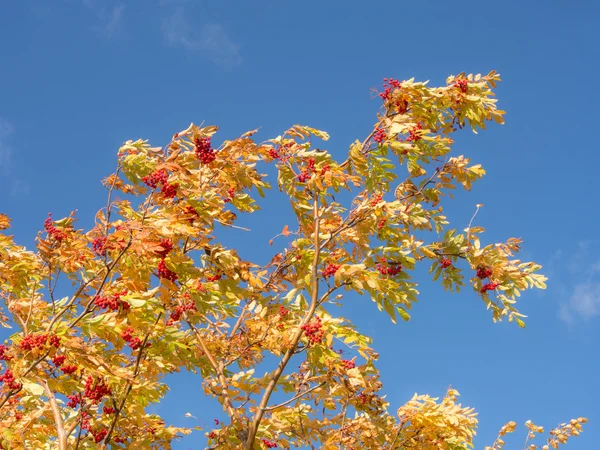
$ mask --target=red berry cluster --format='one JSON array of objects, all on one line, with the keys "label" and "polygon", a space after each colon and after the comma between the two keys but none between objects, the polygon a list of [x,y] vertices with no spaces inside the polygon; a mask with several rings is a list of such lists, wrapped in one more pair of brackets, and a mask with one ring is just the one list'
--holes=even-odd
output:
[{"label": "red berry cluster", "polygon": [[382,218],[378,224],[377,223],[377,228],[380,229],[382,229],[385,225],[387,221],[387,218],[383,218],[383,220]]},{"label": "red berry cluster", "polygon": [[377,264],[376,267],[380,274],[390,276],[394,276],[401,272],[403,268],[401,264],[391,264],[387,262],[386,258],[381,258],[380,263]]},{"label": "red berry cluster", "polygon": [[329,263],[322,272],[322,277],[327,278],[333,276],[338,270],[341,266],[337,264],[335,264]]},{"label": "red berry cluster", "polygon": [[440,266],[444,269],[445,269],[452,266],[452,262],[450,259],[446,258],[442,258],[440,261]]},{"label": "red berry cluster", "polygon": [[41,334],[33,335],[29,334],[19,344],[20,348],[27,351],[31,350],[35,348],[40,348],[44,347],[48,344],[53,346],[57,348],[60,346],[60,337],[55,335]]},{"label": "red berry cluster", "polygon": [[108,406],[104,406],[103,409],[103,414],[106,415],[110,415],[115,413],[117,411],[112,407]]},{"label": "red berry cluster", "polygon": [[2,344],[0,344],[0,361],[10,361],[13,357],[8,354],[9,349],[10,348]]},{"label": "red berry cluster", "polygon": [[169,183],[163,185],[161,189],[161,193],[167,198],[174,198],[177,194],[178,184],[174,183],[169,184]]},{"label": "red berry cluster", "polygon": [[458,88],[463,93],[467,93],[468,89],[468,83],[469,83],[467,79],[462,78],[455,81],[457,82],[454,83],[454,87]]},{"label": "red berry cluster", "polygon": [[213,274],[215,275],[208,276],[207,279],[208,282],[212,282],[220,280],[222,278],[222,274]]},{"label": "red berry cluster", "polygon": [[325,174],[331,170],[331,166],[327,163],[325,163],[322,168],[321,171],[321,176],[325,175]]},{"label": "red berry cluster", "polygon": [[71,374],[77,371],[78,367],[77,366],[72,364],[67,364],[69,365],[65,365],[61,366],[61,371],[65,374]]},{"label": "red berry cluster", "polygon": [[181,305],[178,305],[175,310],[170,315],[170,321],[173,322],[179,321],[184,313],[190,311],[197,311],[196,303],[192,300],[188,300],[185,304]]},{"label": "red berry cluster", "polygon": [[124,437],[122,437],[118,436],[120,437],[116,437],[112,440],[116,443],[126,443],[127,441],[128,440]]},{"label": "red berry cluster", "polygon": [[106,252],[107,248],[107,237],[103,236],[102,236],[95,238],[92,242],[92,248],[93,252],[99,256],[103,256]]},{"label": "red berry cluster", "polygon": [[274,441],[273,441],[266,439],[262,439],[262,441],[263,445],[267,448],[278,448],[278,444]]},{"label": "red berry cluster", "polygon": [[122,331],[121,336],[127,343],[129,347],[133,350],[136,350],[141,347],[142,343],[142,340],[138,337],[133,336],[133,331],[134,331],[132,327],[128,327]]},{"label": "red berry cluster", "polygon": [[161,259],[158,264],[157,269],[158,274],[159,278],[163,278],[173,282],[177,281],[178,277],[178,275],[167,267],[164,259]]},{"label": "red berry cluster", "polygon": [[173,247],[173,243],[170,238],[166,238],[162,240],[159,244],[162,249],[162,250],[156,251],[154,252],[158,255],[163,259],[169,254]]},{"label": "red berry cluster", "polygon": [[281,158],[281,154],[274,148],[270,148],[268,152],[269,156],[272,160],[278,160]]},{"label": "red berry cluster", "polygon": [[64,355],[56,355],[52,357],[52,361],[55,366],[60,367],[65,362],[66,358],[66,356]]},{"label": "red berry cluster", "polygon": [[383,82],[384,91],[378,94],[385,101],[389,100],[391,93],[393,89],[400,89],[401,87],[401,81],[400,83],[397,79],[389,78],[384,78],[384,84]]},{"label": "red berry cluster", "polygon": [[224,199],[224,202],[227,203],[231,202],[235,196],[235,189],[233,188],[231,188],[227,190],[228,197]]},{"label": "red berry cluster", "polygon": [[20,411],[15,411],[14,416],[16,420],[16,421],[20,421],[23,417],[23,413]]},{"label": "red berry cluster", "polygon": [[74,394],[76,395],[72,395],[66,396],[69,400],[66,405],[68,407],[75,409],[78,405],[83,403],[82,397],[81,394]]},{"label": "red berry cluster", "polygon": [[356,366],[354,361],[348,360],[342,360],[342,364],[344,365],[345,369],[349,370],[355,368]]},{"label": "red berry cluster", "polygon": [[94,403],[99,403],[104,396],[112,394],[110,388],[101,380],[99,380],[96,383],[91,375],[87,378],[85,387],[84,396],[90,400]]},{"label": "red berry cluster", "polygon": [[378,143],[380,143],[384,141],[387,137],[387,134],[385,130],[381,128],[377,128],[377,129],[373,135],[373,140]]},{"label": "red berry cluster", "polygon": [[193,206],[189,205],[186,205],[183,209],[183,213],[190,218],[187,219],[189,223],[193,223],[199,216],[198,212],[196,210]]},{"label": "red berry cluster", "polygon": [[214,439],[218,436],[217,435],[215,431],[211,431],[208,435],[208,436],[210,439]]},{"label": "red berry cluster", "polygon": [[422,125],[420,124],[415,125],[417,126],[412,127],[409,131],[409,135],[407,139],[406,138],[407,142],[417,142],[421,140],[422,138],[420,132],[422,129]]},{"label": "red berry cluster", "polygon": [[161,192],[164,196],[168,198],[172,198],[176,196],[178,185],[176,184],[172,184],[168,183],[168,174],[164,169],[160,169],[142,178],[142,181],[151,188],[155,189],[159,186],[161,186]]},{"label": "red berry cluster", "polygon": [[482,286],[481,290],[480,288],[480,293],[484,293],[488,291],[492,291],[496,289],[500,284],[500,283],[495,282],[493,283],[488,283]]},{"label": "red berry cluster", "polygon": [[148,175],[143,177],[142,180],[146,185],[155,190],[159,185],[163,185],[168,184],[168,174],[164,169],[160,169]]},{"label": "red berry cluster", "polygon": [[12,372],[9,368],[7,368],[4,374],[0,376],[0,382],[4,382],[11,390],[16,390],[21,388],[21,384],[16,381],[14,376]]},{"label": "red berry cluster", "polygon": [[124,311],[130,309],[131,305],[127,301],[121,300],[121,296],[127,295],[127,290],[123,290],[123,291],[116,293],[109,297],[101,296],[96,296],[94,300],[94,305],[99,307],[103,309],[107,308],[112,311],[116,311],[120,309]]},{"label": "red berry cluster", "polygon": [[208,164],[212,162],[216,159],[215,151],[211,147],[211,139],[208,137],[203,137],[201,138],[196,138],[194,142],[195,146],[195,153],[198,158],[202,164]]},{"label": "red berry cluster", "polygon": [[485,279],[491,276],[493,272],[491,268],[483,266],[477,267],[477,271],[476,276],[480,279]]},{"label": "red berry cluster", "polygon": [[102,429],[90,431],[94,439],[94,442],[97,443],[101,442],[106,436],[108,434],[108,430],[104,428],[102,428]]},{"label": "red berry cluster", "polygon": [[325,332],[322,328],[322,324],[320,316],[315,316],[315,320],[312,321],[303,325],[301,328],[305,333],[308,339],[311,344],[316,344],[321,343],[324,337]]},{"label": "red berry cluster", "polygon": [[304,183],[308,181],[313,173],[315,172],[315,164],[316,162],[314,158],[309,158],[307,161],[305,169],[298,175],[298,180],[302,183]]},{"label": "red berry cluster", "polygon": [[63,241],[67,237],[67,233],[63,230],[56,228],[53,223],[51,213],[49,213],[47,218],[44,222],[44,228],[48,235],[49,236],[58,242]]},{"label": "red berry cluster", "polygon": [[285,318],[289,313],[289,310],[282,305],[280,305],[279,308],[279,313],[278,313],[281,318]]},{"label": "red berry cluster", "polygon": [[371,200],[371,206],[375,207],[378,203],[382,201],[383,197],[381,194],[378,194],[374,196],[373,197]]}]

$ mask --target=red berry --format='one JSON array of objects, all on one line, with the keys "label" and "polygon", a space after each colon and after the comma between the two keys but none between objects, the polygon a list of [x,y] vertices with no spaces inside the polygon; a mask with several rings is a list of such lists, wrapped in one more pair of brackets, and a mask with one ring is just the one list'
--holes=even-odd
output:
[{"label": "red berry", "polygon": [[491,268],[483,266],[477,267],[477,271],[476,276],[481,279],[485,279],[491,276],[493,272]]},{"label": "red berry", "polygon": [[377,128],[377,129],[373,135],[373,140],[378,143],[380,143],[384,141],[387,137],[387,134],[385,130],[380,128]]},{"label": "red berry", "polygon": [[356,367],[355,362],[350,360],[342,360],[342,362],[344,366],[347,370],[352,369]]},{"label": "red berry", "polygon": [[196,155],[200,161],[203,165],[209,164],[215,160],[216,156],[214,151],[211,147],[211,139],[208,137],[203,137],[201,138],[196,138],[194,142],[195,146],[195,151]]},{"label": "red berry", "polygon": [[440,266],[444,269],[445,269],[452,266],[452,262],[451,260],[446,258],[442,258],[440,261]]},{"label": "red berry", "polygon": [[496,289],[496,288],[501,284],[496,282],[494,283],[490,283],[483,285],[481,289],[480,288],[480,293],[482,293],[482,294],[488,291],[492,291]]},{"label": "red berry", "polygon": [[158,264],[157,269],[158,274],[159,278],[164,279],[166,279],[172,282],[173,282],[177,281],[178,277],[178,275],[167,267],[164,259],[161,259]]},{"label": "red berry", "polygon": [[69,364],[71,365],[62,365],[61,367],[61,371],[65,374],[71,374],[77,371],[78,367],[75,365]]},{"label": "red berry", "polygon": [[326,268],[322,271],[322,275],[325,279],[326,278],[330,277],[336,273],[341,266],[337,264],[333,264],[331,263],[326,266]]}]

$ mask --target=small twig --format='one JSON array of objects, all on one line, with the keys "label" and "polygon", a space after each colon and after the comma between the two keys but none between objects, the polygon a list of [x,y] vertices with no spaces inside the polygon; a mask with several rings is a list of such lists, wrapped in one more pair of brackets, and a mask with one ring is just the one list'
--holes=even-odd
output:
[{"label": "small twig", "polygon": [[307,394],[310,392],[319,388],[326,384],[327,383],[323,382],[319,384],[298,394],[292,398],[280,404],[269,407],[266,408],[265,411],[273,411],[273,410],[281,408]]}]

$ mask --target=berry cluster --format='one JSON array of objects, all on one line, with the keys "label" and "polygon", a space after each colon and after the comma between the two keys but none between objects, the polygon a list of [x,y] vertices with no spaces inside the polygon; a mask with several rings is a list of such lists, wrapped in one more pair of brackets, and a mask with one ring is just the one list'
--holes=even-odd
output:
[{"label": "berry cluster", "polygon": [[58,367],[62,366],[66,359],[66,356],[64,355],[56,355],[52,357],[52,363],[57,367]]},{"label": "berry cluster", "polygon": [[490,277],[491,276],[493,272],[491,268],[483,266],[478,266],[476,276],[480,279],[485,279]]},{"label": "berry cluster", "polygon": [[197,311],[197,308],[194,301],[190,300],[185,303],[185,304],[177,306],[175,310],[170,315],[170,321],[173,322],[179,321],[184,313],[190,311]]},{"label": "berry cluster", "polygon": [[196,138],[194,141],[195,149],[195,153],[198,158],[202,164],[208,164],[212,162],[216,159],[215,151],[211,147],[211,139],[208,137],[203,137],[201,138]]},{"label": "berry cluster", "polygon": [[218,273],[207,277],[207,281],[210,282],[212,282],[220,280],[222,278],[222,274]]},{"label": "berry cluster", "polygon": [[272,160],[278,160],[281,158],[281,154],[274,148],[270,148],[268,152],[269,156]]},{"label": "berry cluster", "polygon": [[481,290],[480,288],[480,293],[482,293],[482,294],[488,291],[492,291],[496,289],[500,284],[500,283],[495,282],[493,283],[488,283],[482,286]]},{"label": "berry cluster", "polygon": [[90,432],[92,435],[95,443],[99,443],[100,442],[105,438],[108,433],[108,430],[104,428],[97,430],[91,430]]},{"label": "berry cluster", "polygon": [[321,171],[321,176],[325,175],[325,174],[331,170],[331,166],[327,163],[325,163],[322,168]]},{"label": "berry cluster", "polygon": [[281,318],[285,318],[289,313],[289,310],[282,305],[280,305],[279,308],[279,313],[278,313]]},{"label": "berry cluster", "polygon": [[345,369],[349,370],[355,368],[356,366],[354,361],[348,360],[342,360],[342,364],[344,365]]},{"label": "berry cluster", "polygon": [[178,275],[167,267],[164,259],[161,259],[158,264],[157,269],[158,274],[159,278],[164,279],[166,279],[172,282],[173,282],[177,281],[178,277]]},{"label": "berry cluster", "polygon": [[60,337],[55,335],[41,334],[35,335],[28,335],[21,341],[19,345],[21,349],[28,351],[36,348],[40,348],[44,347],[48,344],[53,346],[57,348],[60,346]]},{"label": "berry cluster", "polygon": [[77,366],[72,364],[67,364],[69,365],[65,365],[61,366],[61,370],[63,373],[68,375],[73,373],[77,371],[78,367]]},{"label": "berry cluster", "polygon": [[440,266],[444,269],[445,269],[452,266],[452,262],[450,259],[446,258],[442,258],[440,261]]},{"label": "berry cluster", "polygon": [[384,141],[387,137],[387,134],[385,130],[381,128],[377,128],[374,134],[373,135],[373,140],[378,143],[380,143]]},{"label": "berry cluster", "polygon": [[454,83],[454,87],[458,88],[463,93],[467,93],[468,89],[468,83],[469,83],[467,79],[462,78],[455,81],[457,82]]},{"label": "berry cluster", "polygon": [[325,278],[331,277],[332,276],[337,272],[341,265],[329,263],[322,272],[322,276]]},{"label": "berry cluster", "polygon": [[173,243],[170,238],[166,238],[162,240],[159,244],[162,249],[162,250],[156,251],[154,252],[158,255],[163,259],[169,254],[173,247]]},{"label": "berry cluster", "polygon": [[402,87],[402,83],[397,80],[398,79],[388,78],[384,78],[384,84],[383,82],[384,91],[378,94],[384,101],[388,101],[390,97],[393,89],[399,89]]},{"label": "berry cluster", "polygon": [[48,235],[50,237],[59,242],[63,241],[67,237],[67,233],[63,230],[56,228],[53,223],[51,213],[49,213],[47,218],[44,222],[44,228]]},{"label": "berry cluster", "polygon": [[422,125],[420,124],[415,125],[417,126],[412,127],[409,131],[409,135],[407,139],[406,138],[407,142],[417,142],[421,140],[422,139],[420,131],[422,130]]},{"label": "berry cluster", "polygon": [[198,212],[196,210],[193,206],[189,205],[186,205],[183,209],[183,213],[190,218],[187,219],[189,223],[193,223],[199,216]]},{"label": "berry cluster", "polygon": [[178,184],[174,183],[170,184],[168,183],[163,185],[161,189],[161,193],[167,198],[174,198],[177,194]]},{"label": "berry cluster", "polygon": [[0,361],[10,361],[12,358],[13,357],[8,354],[9,349],[10,348],[2,344],[0,344]]},{"label": "berry cluster", "polygon": [[102,236],[95,238],[92,242],[92,249],[95,254],[99,256],[104,256],[108,247],[107,244],[107,237],[103,236]]},{"label": "berry cluster", "polygon": [[109,297],[101,296],[96,296],[94,300],[94,305],[104,309],[109,308],[111,311],[124,310],[122,311],[129,310],[131,306],[127,301],[121,300],[121,296],[127,295],[127,290],[125,290],[120,292],[116,293]]},{"label": "berry cluster", "polygon": [[262,441],[263,445],[267,448],[278,448],[278,444],[274,441],[273,441],[266,439],[262,439]]},{"label": "berry cluster", "polygon": [[163,185],[168,184],[168,173],[163,169],[161,169],[143,177],[142,180],[146,185],[155,190],[159,185]]},{"label": "berry cluster", "polygon": [[383,218],[378,222],[377,227],[378,229],[382,229],[385,225],[387,221],[387,218]]},{"label": "berry cluster", "polygon": [[136,350],[141,347],[142,343],[142,341],[139,337],[133,336],[133,331],[134,331],[132,327],[127,327],[122,331],[121,336],[127,343],[129,347],[133,350]]},{"label": "berry cluster", "polygon": [[82,404],[82,398],[81,394],[77,394],[75,395],[70,395],[66,397],[70,400],[66,403],[66,406],[74,409],[80,404]]},{"label": "berry cluster", "polygon": [[308,181],[313,173],[315,172],[315,164],[316,162],[314,158],[308,158],[305,169],[298,175],[298,180],[302,183],[304,183]]},{"label": "berry cluster", "polygon": [[115,408],[108,406],[104,406],[103,409],[103,414],[106,415],[110,415],[115,413],[116,412]]},{"label": "berry cluster", "polygon": [[315,320],[309,323],[304,324],[301,328],[305,333],[308,339],[311,344],[316,344],[321,343],[324,337],[325,332],[322,328],[322,324],[320,316],[315,316]]},{"label": "berry cluster", "polygon": [[224,202],[227,203],[231,202],[235,196],[235,190],[234,188],[230,188],[227,192],[228,197],[224,199]]},{"label": "berry cluster", "polygon": [[104,396],[112,394],[110,388],[101,380],[99,380],[96,383],[91,375],[87,378],[85,387],[84,396],[96,404],[100,402]]},{"label": "berry cluster", "polygon": [[377,204],[383,200],[383,196],[380,194],[378,194],[374,196],[373,197],[371,200],[371,206],[375,207]]},{"label": "berry cluster", "polygon": [[0,376],[0,382],[4,382],[11,390],[16,390],[21,388],[21,384],[16,381],[14,376],[12,372],[9,368],[7,368],[4,374]]},{"label": "berry cluster", "polygon": [[397,263],[388,263],[386,258],[381,258],[380,262],[376,266],[377,272],[378,270],[380,274],[390,276],[394,276],[401,272],[403,268],[401,264]]},{"label": "berry cluster", "polygon": [[151,188],[155,189],[159,186],[161,186],[161,192],[165,197],[169,198],[173,198],[177,193],[178,184],[168,184],[168,175],[164,168],[156,171],[149,175],[143,177],[142,181]]}]

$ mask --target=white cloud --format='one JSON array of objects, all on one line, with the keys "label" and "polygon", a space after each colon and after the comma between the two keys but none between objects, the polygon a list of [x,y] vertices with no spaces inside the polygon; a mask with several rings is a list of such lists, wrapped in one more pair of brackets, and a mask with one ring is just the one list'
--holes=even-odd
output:
[{"label": "white cloud", "polygon": [[125,5],[123,3],[110,8],[104,6],[100,7],[95,7],[90,5],[87,6],[94,10],[100,23],[90,28],[108,38],[112,38],[119,34],[122,29]]},{"label": "white cloud", "polygon": [[564,266],[569,275],[569,283],[567,299],[561,303],[559,310],[559,318],[571,326],[579,319],[584,321],[588,321],[600,315],[600,260],[596,260],[595,243],[590,241],[582,241],[578,243],[577,250],[564,262]]},{"label": "white cloud", "polygon": [[162,32],[166,42],[170,45],[183,47],[189,50],[201,51],[209,56],[215,62],[221,65],[228,66],[234,66],[241,63],[240,46],[234,43],[221,25],[215,23],[192,27],[184,8],[177,8],[172,15],[163,20],[162,27]]},{"label": "white cloud", "polygon": [[585,320],[589,320],[600,314],[600,282],[587,282],[576,285],[571,296],[567,302],[561,305],[559,313],[559,317],[568,324],[573,324],[577,316]]}]

